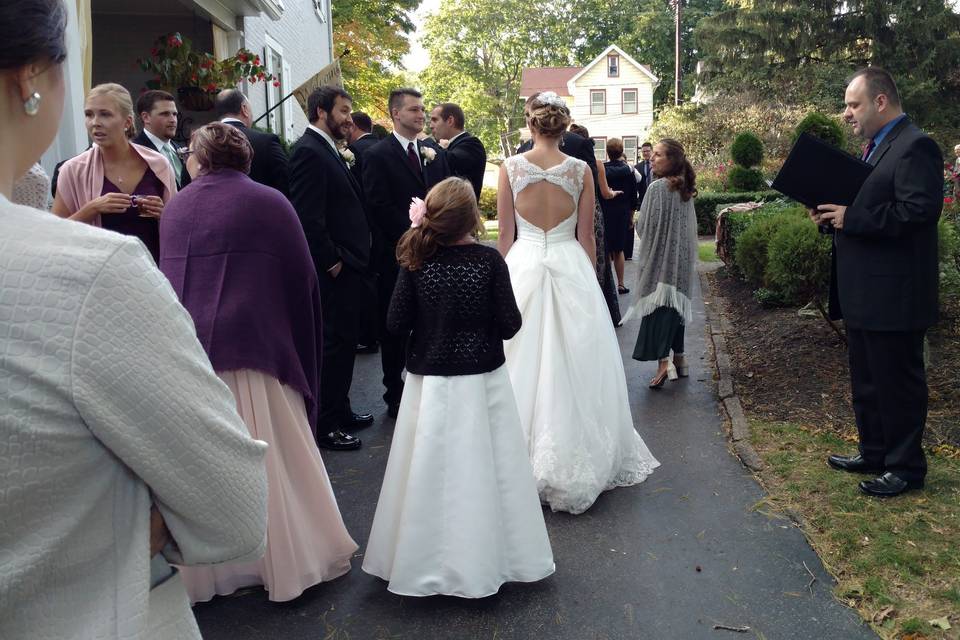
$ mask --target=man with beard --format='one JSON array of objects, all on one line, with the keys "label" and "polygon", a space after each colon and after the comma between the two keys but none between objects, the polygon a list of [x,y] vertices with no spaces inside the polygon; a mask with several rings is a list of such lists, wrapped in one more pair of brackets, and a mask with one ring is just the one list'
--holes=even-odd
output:
[{"label": "man with beard", "polygon": [[372,414],[356,414],[350,406],[349,393],[352,380],[356,347],[367,299],[373,292],[369,273],[370,251],[370,234],[361,190],[338,146],[345,141],[353,125],[351,119],[352,97],[339,87],[325,86],[314,91],[308,98],[309,126],[293,148],[289,169],[290,198],[299,215],[319,278],[323,313],[323,341],[317,438],[319,446],[329,449],[354,449],[361,446],[360,440],[343,432],[373,424]]},{"label": "man with beard", "polygon": [[421,93],[411,88],[402,88],[391,92],[388,102],[388,107],[394,128],[394,132],[369,149],[364,156],[362,183],[373,223],[378,236],[376,244],[378,249],[374,257],[379,275],[378,290],[384,394],[390,417],[396,418],[403,390],[402,373],[405,362],[405,340],[386,331],[386,315],[398,273],[396,246],[399,239],[410,227],[409,211],[412,198],[424,198],[431,187],[450,175],[445,155],[435,143],[418,140],[424,129],[426,116]]}]

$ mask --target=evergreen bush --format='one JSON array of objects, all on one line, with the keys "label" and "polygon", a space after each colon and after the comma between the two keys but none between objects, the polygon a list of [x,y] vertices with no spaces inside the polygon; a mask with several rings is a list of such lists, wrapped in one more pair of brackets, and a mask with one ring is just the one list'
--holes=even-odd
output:
[{"label": "evergreen bush", "polygon": [[755,287],[763,286],[768,259],[768,246],[771,239],[785,219],[784,214],[764,217],[753,222],[741,233],[737,239],[734,256],[734,262],[738,271],[748,283]]},{"label": "evergreen bush", "polygon": [[765,281],[768,288],[782,298],[785,304],[800,306],[815,300],[826,300],[829,283],[831,243],[829,237],[819,233],[818,228],[808,220],[797,216],[784,220],[769,241]]},{"label": "evergreen bush", "polygon": [[731,168],[728,175],[729,185],[731,190],[743,192],[748,191],[759,191],[769,188],[761,171],[757,169],[737,165]]},{"label": "evergreen bush", "polygon": [[763,143],[757,136],[749,132],[743,132],[736,136],[731,147],[731,156],[734,162],[741,167],[748,168],[754,167],[760,164],[763,158]]},{"label": "evergreen bush", "polygon": [[817,112],[811,112],[805,116],[797,126],[793,138],[794,143],[801,133],[807,133],[833,145],[838,147],[843,148],[845,143],[845,138],[843,130],[837,121],[827,116]]}]

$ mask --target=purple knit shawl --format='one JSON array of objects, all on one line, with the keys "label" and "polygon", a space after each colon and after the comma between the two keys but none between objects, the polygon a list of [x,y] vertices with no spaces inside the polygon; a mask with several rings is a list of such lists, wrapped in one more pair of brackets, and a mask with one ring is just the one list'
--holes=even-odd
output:
[{"label": "purple knit shawl", "polygon": [[195,323],[197,335],[216,372],[250,369],[268,374],[303,394],[311,429],[316,429],[319,392],[322,317],[317,275],[299,219],[291,203],[278,191],[255,182],[236,170],[221,170],[197,178],[166,205],[160,223],[160,266]]}]

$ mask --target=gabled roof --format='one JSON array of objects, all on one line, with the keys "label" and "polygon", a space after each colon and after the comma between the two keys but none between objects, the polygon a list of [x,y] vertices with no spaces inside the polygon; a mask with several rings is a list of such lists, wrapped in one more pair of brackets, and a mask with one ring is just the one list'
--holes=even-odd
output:
[{"label": "gabled roof", "polygon": [[634,59],[617,46],[612,44],[594,59],[582,68],[567,81],[568,91],[572,92],[574,86],[579,78],[600,62],[605,60],[610,53],[615,53],[628,62],[639,69],[646,75],[647,75],[655,86],[659,85],[659,80],[647,66],[641,64]]},{"label": "gabled roof", "polygon": [[523,68],[521,80],[520,98],[525,99],[536,93],[548,91],[553,91],[559,95],[564,96],[572,95],[568,90],[568,81],[581,71],[581,67],[544,67],[540,68]]}]

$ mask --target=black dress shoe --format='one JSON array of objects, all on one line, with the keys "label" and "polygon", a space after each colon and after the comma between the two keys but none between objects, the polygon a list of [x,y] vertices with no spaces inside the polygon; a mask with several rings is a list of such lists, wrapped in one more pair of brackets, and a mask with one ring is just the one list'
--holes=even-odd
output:
[{"label": "black dress shoe", "polygon": [[852,456],[830,455],[827,461],[829,466],[835,469],[849,472],[876,475],[883,474],[884,470],[881,465],[872,464],[867,461],[859,454]]},{"label": "black dress shoe", "polygon": [[911,481],[905,480],[890,472],[886,472],[878,478],[860,482],[859,487],[862,492],[868,495],[878,497],[894,497],[911,490],[922,489],[924,485],[924,481]]},{"label": "black dress shoe", "polygon": [[341,431],[336,431],[317,436],[317,443],[319,447],[332,450],[353,450],[361,447],[361,440],[353,436],[346,434]]},{"label": "black dress shoe", "polygon": [[369,413],[357,414],[359,413],[351,413],[350,418],[342,424],[342,429],[353,430],[360,429],[372,425],[374,421],[374,416]]},{"label": "black dress shoe", "polygon": [[363,344],[358,344],[356,347],[356,353],[361,354],[374,354],[379,352],[379,345],[375,342],[369,345]]}]

